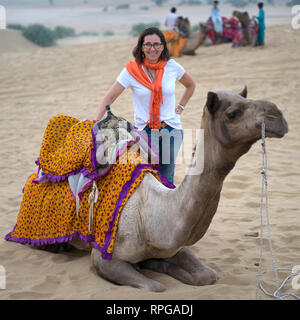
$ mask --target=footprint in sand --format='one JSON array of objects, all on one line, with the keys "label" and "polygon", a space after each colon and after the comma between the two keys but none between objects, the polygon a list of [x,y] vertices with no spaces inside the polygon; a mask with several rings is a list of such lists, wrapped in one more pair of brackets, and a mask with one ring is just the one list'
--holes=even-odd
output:
[{"label": "footprint in sand", "polygon": [[46,276],[44,280],[40,283],[35,285],[31,288],[34,292],[42,292],[50,294],[51,292],[55,292],[55,291],[60,284],[61,281],[60,280],[57,276]]},{"label": "footprint in sand", "polygon": [[24,291],[22,292],[17,292],[10,295],[9,294],[9,299],[16,300],[14,299],[29,300],[34,300],[38,299],[49,298],[49,294],[47,293],[36,292],[30,291]]}]

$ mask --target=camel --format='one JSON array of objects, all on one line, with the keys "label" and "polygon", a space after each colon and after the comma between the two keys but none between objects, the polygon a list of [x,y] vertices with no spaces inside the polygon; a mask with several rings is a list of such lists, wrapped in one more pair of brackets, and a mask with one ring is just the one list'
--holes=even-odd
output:
[{"label": "camel", "polygon": [[[196,55],[195,51],[198,47],[202,45],[206,38],[208,31],[209,33],[208,27],[204,24],[200,23],[200,27],[198,32],[193,32],[189,21],[188,18],[185,18],[184,21],[188,30],[189,30],[189,36],[180,52],[180,54],[185,55]],[[171,46],[169,43],[167,45],[170,53],[172,53]]]},{"label": "camel", "polygon": [[[193,252],[191,246],[198,242],[205,234],[208,229],[217,210],[224,179],[234,167],[237,160],[249,150],[253,144],[261,138],[261,124],[265,123],[266,137],[281,138],[288,132],[288,125],[281,112],[276,105],[268,101],[247,99],[247,87],[239,94],[221,91],[208,93],[200,127],[204,130],[203,138],[197,142],[192,161],[187,174],[180,185],[174,189],[169,189],[157,181],[152,174],[147,174],[142,182],[123,208],[120,218],[112,260],[103,259],[100,252],[96,249],[92,249],[91,256],[91,262],[94,270],[102,277],[116,284],[126,285],[145,290],[157,292],[165,291],[165,287],[160,283],[145,276],[140,271],[144,268],[167,274],[186,284],[197,286],[214,284],[217,280],[219,275],[212,269],[201,262]],[[195,164],[204,159],[202,173],[194,174]]]},{"label": "camel", "polygon": [[[231,18],[227,19],[223,17],[223,34],[218,36],[216,40],[215,44],[219,44],[231,42],[235,43],[236,41],[240,41],[239,46],[256,45],[257,24],[255,19],[250,19],[248,12],[233,11]],[[210,18],[206,24],[207,33],[214,29]],[[241,27],[240,32],[237,28],[236,19],[238,20]],[[239,40],[243,35],[243,39]],[[235,47],[238,44],[234,44]]]},{"label": "camel", "polygon": [[250,19],[248,12],[246,10],[245,12],[233,11],[233,16],[237,17],[241,25],[242,33],[244,34],[244,38],[241,42],[242,47],[243,46],[252,45],[250,46],[255,46],[257,38],[257,33],[255,36],[249,29],[250,27],[255,25],[255,19]]},{"label": "camel", "polygon": [[181,51],[181,54],[186,55],[196,55],[195,50],[203,44],[209,31],[209,30],[205,24],[200,23],[200,27],[198,32],[192,32],[191,28],[189,26],[190,31],[190,35]]}]

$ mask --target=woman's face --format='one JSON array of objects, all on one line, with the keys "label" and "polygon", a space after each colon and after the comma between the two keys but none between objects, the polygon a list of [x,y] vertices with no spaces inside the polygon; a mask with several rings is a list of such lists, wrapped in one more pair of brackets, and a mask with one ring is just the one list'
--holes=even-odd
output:
[{"label": "woman's face", "polygon": [[143,43],[142,50],[145,55],[145,57],[149,62],[150,63],[157,63],[164,48],[163,42],[162,44],[160,38],[158,35],[154,34],[152,35],[148,35],[144,37],[144,41]]}]

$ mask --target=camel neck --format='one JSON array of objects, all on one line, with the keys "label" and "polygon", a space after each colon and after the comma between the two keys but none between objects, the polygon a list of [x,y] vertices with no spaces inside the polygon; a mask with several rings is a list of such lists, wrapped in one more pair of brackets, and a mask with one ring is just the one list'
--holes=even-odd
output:
[{"label": "camel neck", "polygon": [[[217,209],[223,184],[225,178],[234,166],[235,162],[228,159],[228,155],[226,155],[226,150],[210,135],[208,130],[205,129],[202,139],[197,142],[197,146],[194,157],[192,162],[196,167],[191,166],[181,185],[174,191],[174,197],[182,199],[181,204],[178,210],[176,219],[181,220],[181,229],[178,233],[178,237],[185,239],[184,245],[191,245],[197,242],[206,232],[210,224]],[[203,162],[203,170],[201,170],[201,162]],[[201,172],[197,172],[200,168]]]}]

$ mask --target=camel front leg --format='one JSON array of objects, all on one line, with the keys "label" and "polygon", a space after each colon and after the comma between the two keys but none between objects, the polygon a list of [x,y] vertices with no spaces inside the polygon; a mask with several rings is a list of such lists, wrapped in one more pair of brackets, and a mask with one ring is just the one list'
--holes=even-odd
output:
[{"label": "camel front leg", "polygon": [[130,286],[144,290],[157,292],[161,292],[165,290],[165,287],[160,283],[154,280],[152,280],[146,277],[134,268],[131,264],[124,261],[112,258],[112,260],[102,259],[101,254],[98,250],[92,249],[91,257],[91,261],[93,266],[98,274],[102,277],[108,280],[117,284]]},{"label": "camel front leg", "polygon": [[198,286],[214,284],[218,279],[216,271],[211,268],[207,266],[199,260],[193,252],[191,247],[184,247],[174,256],[165,260],[180,267],[190,274],[193,280],[191,284]]},{"label": "camel front leg", "polygon": [[191,285],[198,286],[207,285],[215,283],[218,278],[217,274],[214,270],[200,262],[193,252],[191,248],[184,247],[173,257],[166,259],[150,259],[143,262],[139,264],[142,268],[145,268],[162,273],[165,273],[184,283]]}]

